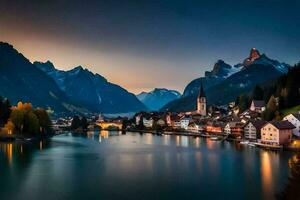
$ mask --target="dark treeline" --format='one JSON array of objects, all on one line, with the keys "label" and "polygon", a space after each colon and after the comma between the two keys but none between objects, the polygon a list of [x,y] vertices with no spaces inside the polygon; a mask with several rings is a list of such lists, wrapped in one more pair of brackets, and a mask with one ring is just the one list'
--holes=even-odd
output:
[{"label": "dark treeline", "polygon": [[10,116],[11,112],[11,107],[10,103],[8,99],[3,99],[0,95],[0,127],[3,127],[7,122]]},{"label": "dark treeline", "polygon": [[86,117],[81,117],[80,119],[80,117],[76,115],[76,116],[73,117],[71,125],[71,130],[87,130],[88,126],[89,125],[87,120]]},{"label": "dark treeline", "polygon": [[263,100],[266,104],[266,110],[263,114],[263,119],[270,120],[282,117],[280,111],[284,109],[299,105],[300,105],[300,62],[292,68],[290,68],[287,74],[283,75],[271,84],[270,83],[266,85],[262,86],[256,86],[249,94],[245,94],[238,96],[235,103],[239,106],[241,112],[249,108],[250,104],[253,99],[258,100]]}]

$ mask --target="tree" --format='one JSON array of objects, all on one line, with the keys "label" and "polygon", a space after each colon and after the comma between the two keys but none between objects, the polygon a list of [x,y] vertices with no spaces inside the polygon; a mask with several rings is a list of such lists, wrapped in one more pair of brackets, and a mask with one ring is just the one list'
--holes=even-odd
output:
[{"label": "tree", "polygon": [[22,110],[23,108],[23,104],[20,100],[17,104],[17,108],[18,110]]},{"label": "tree", "polygon": [[239,102],[240,97],[238,96],[237,98],[236,96],[235,105],[239,105],[240,100]]},{"label": "tree", "polygon": [[242,112],[249,108],[250,104],[250,100],[248,96],[246,95],[241,95],[239,99],[239,103],[238,105],[240,112]]},{"label": "tree", "polygon": [[264,93],[263,89],[259,86],[257,85],[254,89],[252,93],[252,99],[257,100],[263,100],[264,94]]},{"label": "tree", "polygon": [[298,67],[297,67],[293,69],[288,74],[286,83],[287,95],[286,99],[287,103],[286,103],[288,107],[299,105],[300,101],[300,80],[299,82],[300,68]]},{"label": "tree", "polygon": [[88,124],[89,125],[87,120],[86,117],[82,117],[81,120],[81,126],[83,130],[86,130],[88,128]]},{"label": "tree", "polygon": [[23,105],[23,109],[28,111],[33,109],[32,105],[30,104],[32,103],[24,103]]},{"label": "tree", "polygon": [[15,109],[13,110],[12,111],[10,117],[11,120],[15,126],[15,128],[18,132],[22,134],[24,124],[25,112],[23,110]]},{"label": "tree", "polygon": [[40,129],[42,133],[49,133],[51,130],[51,121],[49,116],[46,110],[45,110],[41,108],[38,108],[34,110],[34,113],[37,117],[39,121]]},{"label": "tree", "polygon": [[9,121],[5,124],[5,129],[7,129],[8,134],[12,134],[15,128],[15,126],[11,120],[7,120]]},{"label": "tree", "polygon": [[40,132],[39,129],[40,131],[40,126],[38,118],[34,113],[35,112],[30,111],[26,113],[24,120],[24,131],[27,131],[25,132],[31,135],[36,135]]},{"label": "tree", "polygon": [[272,118],[273,120],[275,116],[275,112],[278,111],[278,104],[276,98],[272,95],[269,100],[265,111],[263,114],[263,118],[268,121],[272,120]]},{"label": "tree", "polygon": [[0,126],[2,126],[7,123],[8,120],[10,116],[11,110],[11,106],[9,100],[7,99],[2,100],[1,96],[0,98]]},{"label": "tree", "polygon": [[81,127],[81,121],[79,117],[80,116],[75,115],[72,120],[71,127],[72,130],[75,130]]}]

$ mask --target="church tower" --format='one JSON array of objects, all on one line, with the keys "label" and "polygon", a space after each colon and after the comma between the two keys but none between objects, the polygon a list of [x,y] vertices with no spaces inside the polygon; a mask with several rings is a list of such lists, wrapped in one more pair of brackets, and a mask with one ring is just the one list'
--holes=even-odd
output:
[{"label": "church tower", "polygon": [[206,116],[207,112],[206,111],[206,97],[204,91],[202,82],[201,81],[201,85],[199,93],[197,99],[197,113],[198,113],[203,116]]}]

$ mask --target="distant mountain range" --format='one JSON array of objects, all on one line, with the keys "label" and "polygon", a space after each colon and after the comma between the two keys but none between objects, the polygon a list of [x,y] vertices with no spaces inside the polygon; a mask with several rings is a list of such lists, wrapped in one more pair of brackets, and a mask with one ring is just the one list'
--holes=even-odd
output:
[{"label": "distant mountain range", "polygon": [[95,74],[84,68],[80,66],[74,68],[68,71],[64,71],[56,69],[52,63],[49,61],[45,63],[39,62],[33,62],[37,67],[43,71],[56,82],[59,87],[66,95],[70,99],[77,104],[85,107],[94,112],[113,113],[121,113],[134,112],[141,111],[146,109],[144,105],[138,100],[134,94],[130,93],[123,88],[115,84],[109,82],[102,76],[98,74]]},{"label": "distant mountain range", "polygon": [[244,61],[233,66],[230,65],[221,60],[217,61],[212,70],[205,72],[205,76],[195,79],[188,84],[184,90],[183,96],[179,99],[172,101],[162,108],[162,110],[179,111],[190,111],[196,109],[196,98],[200,87],[200,83],[203,82],[207,97],[208,104],[215,104],[222,105],[234,100],[238,96],[249,91],[257,85],[274,79],[287,72],[290,67],[289,65],[269,58],[264,54],[260,54],[257,49],[253,48],[250,52],[250,55]]},{"label": "distant mountain range", "polygon": [[178,91],[165,89],[166,88],[155,88],[155,89],[149,92],[143,92],[137,95],[137,97],[149,110],[153,111],[157,111],[162,108],[162,107],[168,103],[181,97],[181,95]]},{"label": "distant mountain range", "polygon": [[59,112],[69,112],[72,108],[79,111],[81,108],[73,105],[59,88],[55,82],[43,72],[40,70],[21,54],[10,45],[6,43],[0,42],[0,95],[8,98],[14,104],[20,101],[30,102],[36,106],[41,106],[47,108],[49,107],[54,108]]},{"label": "distant mountain range", "polygon": [[130,93],[118,85],[108,82],[104,77],[93,73],[81,67],[77,67],[69,71],[61,71],[56,69],[51,62],[42,63],[38,62],[32,63],[20,53],[11,45],[7,43],[0,42],[0,95],[9,98],[14,105],[19,101],[30,102],[36,106],[53,109],[57,113],[81,113],[92,112],[115,113],[137,112],[146,109],[144,105],[138,100],[134,94]]},{"label": "distant mountain range", "polygon": [[207,71],[204,76],[190,82],[186,87],[182,96],[176,91],[164,89],[155,89],[148,93],[144,92],[136,96],[118,85],[109,82],[101,75],[95,74],[80,66],[68,71],[57,70],[50,61],[44,63],[40,62],[32,63],[11,45],[7,43],[0,42],[0,96],[7,97],[15,104],[19,101],[30,102],[36,106],[53,109],[57,113],[79,113],[100,112],[113,114],[135,112],[148,110],[189,111],[196,109],[196,97],[198,93],[201,81],[203,82],[207,97],[208,104],[217,104],[222,105],[234,100],[238,96],[243,93],[247,93],[257,85],[270,81],[277,78],[288,71],[291,66],[269,58],[264,54],[260,54],[257,49],[251,49],[249,56],[240,63],[232,66],[219,59],[211,71]]}]

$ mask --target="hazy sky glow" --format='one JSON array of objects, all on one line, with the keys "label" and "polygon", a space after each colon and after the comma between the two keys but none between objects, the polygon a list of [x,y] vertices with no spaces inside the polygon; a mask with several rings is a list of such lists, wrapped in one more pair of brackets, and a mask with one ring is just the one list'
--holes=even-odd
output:
[{"label": "hazy sky glow", "polygon": [[205,70],[211,69],[214,62],[221,58],[230,64],[236,64],[248,55],[250,48],[255,47],[270,57],[292,64],[300,61],[300,0],[271,0],[265,1],[259,0],[241,0],[215,1],[164,0],[158,1],[153,0],[88,1],[23,0],[23,1],[0,0],[0,40],[10,43],[32,61],[44,61],[49,60],[61,69],[69,69],[75,66],[81,65],[106,77],[109,81],[119,84],[132,92],[137,93],[144,90],[148,91],[156,87],[165,87],[182,91],[188,82],[204,74]]}]

